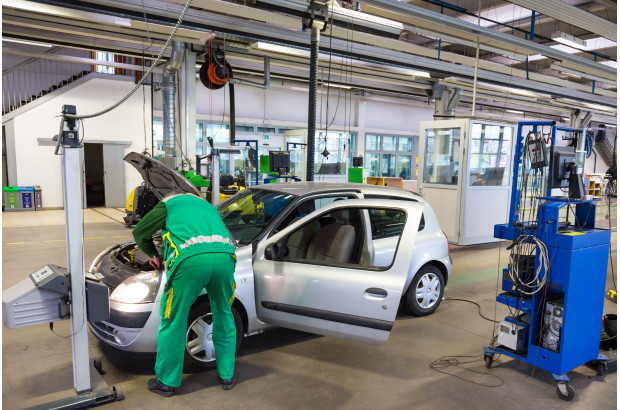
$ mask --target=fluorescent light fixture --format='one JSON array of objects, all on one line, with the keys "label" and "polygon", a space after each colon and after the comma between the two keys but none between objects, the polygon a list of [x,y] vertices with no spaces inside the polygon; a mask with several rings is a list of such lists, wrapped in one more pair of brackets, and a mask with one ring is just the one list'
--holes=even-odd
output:
[{"label": "fluorescent light fixture", "polygon": [[3,38],[2,41],[5,42],[10,42],[22,44],[37,46],[49,48],[53,46],[49,44],[45,44],[37,42],[27,41],[23,40],[11,39]]},{"label": "fluorescent light fixture", "polygon": [[561,118],[563,119],[563,121],[568,123],[570,122],[570,118],[565,117]]},{"label": "fluorescent light fixture", "polygon": [[363,23],[370,23],[393,28],[401,31],[405,29],[403,23],[359,11],[341,7],[339,4],[332,0],[329,4],[329,11],[351,23],[363,25]]},{"label": "fluorescent light fixture", "polygon": [[607,127],[616,128],[617,126],[618,125],[612,124],[605,124]]},{"label": "fluorescent light fixture", "polygon": [[583,78],[593,80],[604,83],[615,85],[617,81],[606,78],[586,73],[583,73],[579,71],[564,67],[558,64],[551,64],[550,69],[559,71],[564,74],[574,77],[579,78]]},{"label": "fluorescent light fixture", "polygon": [[510,109],[506,109],[505,111],[511,113],[519,114],[523,115],[525,113],[522,111],[514,110]]},{"label": "fluorescent light fixture", "polygon": [[508,88],[508,91],[513,94],[521,95],[531,97],[537,97],[539,96],[535,93],[530,91],[519,89],[512,88]]},{"label": "fluorescent light fixture", "polygon": [[408,70],[406,71],[414,77],[420,77],[429,78],[431,77],[430,73],[422,71],[414,70]]},{"label": "fluorescent light fixture", "polygon": [[586,41],[582,40],[578,38],[565,33],[564,32],[556,31],[551,34],[551,39],[557,42],[584,50],[586,49],[587,45]]},{"label": "fluorescent light fixture", "polygon": [[588,107],[596,110],[607,111],[613,111],[613,109],[609,107],[596,104],[586,103],[583,104]]},{"label": "fluorescent light fixture", "polygon": [[338,84],[330,83],[326,82],[322,82],[323,87],[324,86],[328,86],[331,88],[336,88],[349,89],[353,88],[351,86]]},{"label": "fluorescent light fixture", "polygon": [[[568,54],[577,54],[583,50],[588,51],[592,51],[604,49],[617,47],[617,43],[612,40],[602,37],[598,37],[594,38],[585,40],[586,45],[585,48],[581,48],[579,49],[560,44],[549,46],[552,48],[564,52]],[[549,58],[540,54],[529,56],[529,61],[533,61],[542,59]],[[603,64],[607,62],[600,62]]]},{"label": "fluorescent light fixture", "polygon": [[254,47],[260,50],[270,51],[280,53],[308,57],[310,56],[310,52],[305,50],[269,43],[259,41],[253,44]]}]

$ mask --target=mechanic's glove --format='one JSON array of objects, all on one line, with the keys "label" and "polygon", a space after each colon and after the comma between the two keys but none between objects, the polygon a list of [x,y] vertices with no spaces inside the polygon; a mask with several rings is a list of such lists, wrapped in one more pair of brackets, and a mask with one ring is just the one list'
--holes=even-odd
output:
[{"label": "mechanic's glove", "polygon": [[149,260],[149,264],[156,269],[162,269],[163,265],[162,255],[157,255],[153,257],[150,257]]}]

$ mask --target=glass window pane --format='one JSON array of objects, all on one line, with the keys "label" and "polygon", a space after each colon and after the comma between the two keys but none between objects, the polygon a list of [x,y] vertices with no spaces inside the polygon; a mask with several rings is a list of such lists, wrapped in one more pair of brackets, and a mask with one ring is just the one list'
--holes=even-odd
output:
[{"label": "glass window pane", "polygon": [[201,145],[197,145],[196,147],[196,151],[197,155],[203,155],[203,146]]},{"label": "glass window pane", "polygon": [[392,177],[396,176],[396,154],[382,154],[381,172],[381,176]]},{"label": "glass window pane", "polygon": [[407,155],[399,155],[398,160],[398,167],[399,173],[398,177],[402,178],[404,180],[410,180],[411,178],[411,156]]},{"label": "glass window pane", "polygon": [[276,129],[275,128],[267,127],[257,127],[257,132],[260,133],[270,134],[274,134],[276,133]]},{"label": "glass window pane", "polygon": [[351,133],[349,139],[349,149],[354,152],[356,152],[357,146],[357,134],[355,133]]},{"label": "glass window pane", "polygon": [[235,131],[238,132],[242,132],[253,133],[254,131],[254,127],[252,126],[244,126],[236,125],[235,127]]},{"label": "glass window pane", "polygon": [[373,153],[369,154],[366,154],[365,159],[365,164],[366,166],[369,170],[369,176],[379,176],[379,154]]},{"label": "glass window pane", "polygon": [[401,152],[412,152],[412,139],[410,138],[404,137],[400,137],[399,140],[398,147],[398,151]]},{"label": "glass window pane", "polygon": [[[346,148],[347,134],[330,131],[326,133],[318,131],[315,148],[315,173],[321,175],[345,175],[346,158],[348,154]],[[320,155],[325,152],[329,155]]]},{"label": "glass window pane", "polygon": [[366,135],[366,150],[376,151],[380,149],[379,146],[380,137],[375,135]]},{"label": "glass window pane", "polygon": [[382,150],[385,151],[396,151],[396,137],[393,137],[383,136],[382,146]]},{"label": "glass window pane", "polygon": [[203,142],[203,123],[196,123],[196,142]]},{"label": "glass window pane", "polygon": [[428,183],[447,184],[454,185],[458,183],[459,158],[460,148],[460,128],[453,128],[449,129],[430,129],[426,130],[425,141],[425,155],[423,175],[423,182]]},{"label": "glass window pane", "polygon": [[481,132],[477,139],[472,139],[470,158],[470,164],[469,185],[474,186],[496,186],[508,184],[508,159],[512,143],[511,139],[512,129],[509,127],[481,124],[473,124],[481,127]]}]

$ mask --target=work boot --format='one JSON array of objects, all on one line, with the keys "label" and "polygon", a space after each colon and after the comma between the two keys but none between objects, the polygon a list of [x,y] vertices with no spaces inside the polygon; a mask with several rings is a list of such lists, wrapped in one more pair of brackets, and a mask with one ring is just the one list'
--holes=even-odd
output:
[{"label": "work boot", "polygon": [[232,390],[235,384],[235,380],[236,376],[237,375],[233,374],[233,377],[229,379],[220,379],[222,385],[222,389],[225,390]]},{"label": "work boot", "polygon": [[147,387],[150,391],[161,395],[165,397],[169,397],[174,395],[175,389],[174,387],[168,386],[159,381],[157,378],[153,378],[148,380]]}]

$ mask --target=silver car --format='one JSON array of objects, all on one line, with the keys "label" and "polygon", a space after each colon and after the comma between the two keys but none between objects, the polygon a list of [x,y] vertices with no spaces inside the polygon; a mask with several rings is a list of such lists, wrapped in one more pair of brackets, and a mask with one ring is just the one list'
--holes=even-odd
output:
[{"label": "silver car", "polygon": [[[299,182],[260,185],[243,190],[219,205],[220,214],[236,245],[237,262],[235,274],[236,292],[232,307],[237,329],[237,347],[243,338],[277,326],[375,344],[385,344],[401,303],[415,316],[427,315],[437,310],[451,271],[451,259],[446,238],[430,205],[419,196],[408,191],[362,184]],[[109,285],[110,291],[110,320],[89,323],[90,330],[98,339],[116,349],[132,352],[156,352],[157,330],[160,322],[159,303],[165,283],[165,273],[149,267],[147,256],[130,240],[101,251],[92,264],[88,276]],[[211,339],[212,325],[208,295],[203,291],[189,313],[185,359],[185,370],[194,371],[213,366],[215,356]],[[166,165],[132,152],[125,159],[136,167],[155,194],[160,198],[171,192],[197,192],[187,180]]]}]

